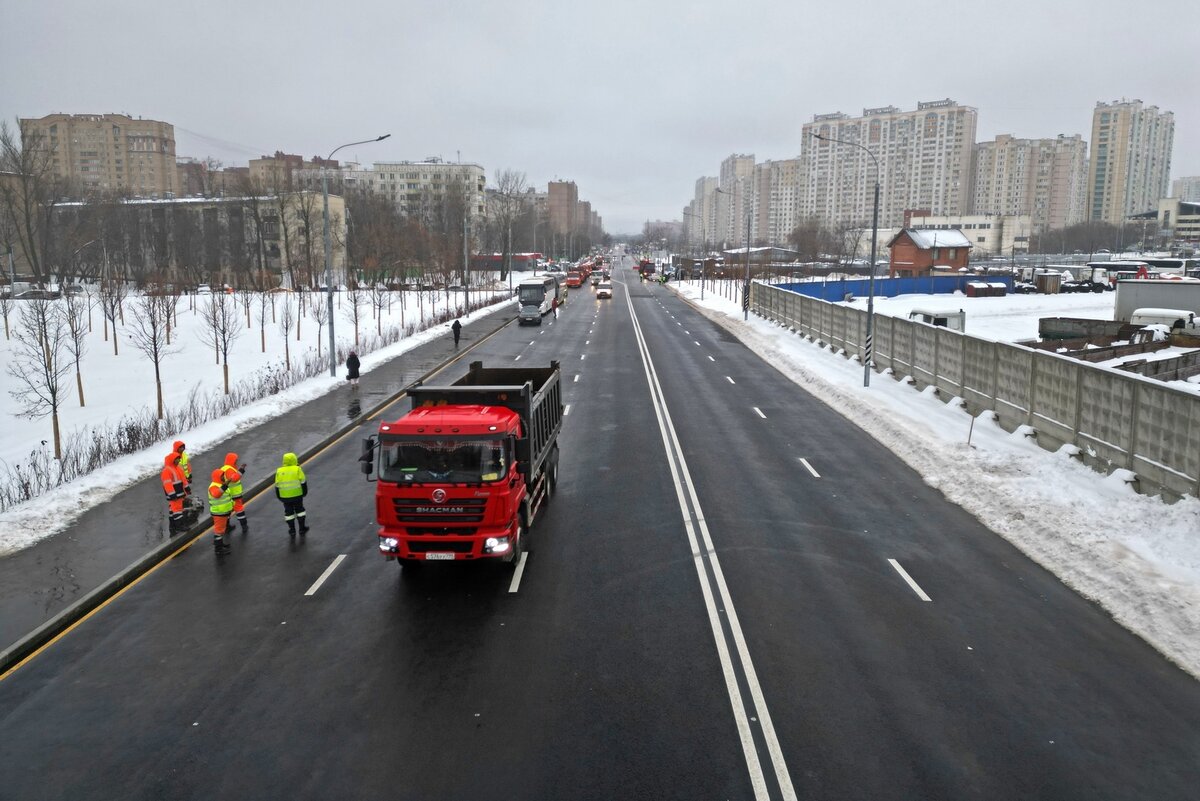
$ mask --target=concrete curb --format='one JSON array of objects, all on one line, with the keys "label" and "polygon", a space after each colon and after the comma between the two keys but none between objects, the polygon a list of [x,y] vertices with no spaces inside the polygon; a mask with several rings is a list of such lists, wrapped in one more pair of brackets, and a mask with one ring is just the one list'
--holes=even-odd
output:
[{"label": "concrete curb", "polygon": [[[211,516],[203,516],[185,531],[168,539],[63,610],[0,652],[0,681],[61,634],[68,631],[124,588],[132,584],[162,563],[194,545],[211,527]],[[367,419],[403,397],[414,382],[427,380],[451,362],[483,343],[517,318],[513,316],[507,318],[483,335],[474,343],[437,364],[413,382],[378,403],[300,454],[299,461],[304,463],[342,437],[361,426]],[[274,487],[273,473],[271,477],[260,480],[243,492],[247,501]]]}]

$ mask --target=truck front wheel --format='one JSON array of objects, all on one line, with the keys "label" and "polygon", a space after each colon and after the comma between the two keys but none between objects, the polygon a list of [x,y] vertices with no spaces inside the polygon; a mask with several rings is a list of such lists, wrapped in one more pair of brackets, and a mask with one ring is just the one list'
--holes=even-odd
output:
[{"label": "truck front wheel", "polygon": [[512,546],[509,557],[506,563],[509,568],[514,570],[520,562],[523,553],[525,549],[526,540],[528,528],[522,523],[518,523],[517,531]]}]

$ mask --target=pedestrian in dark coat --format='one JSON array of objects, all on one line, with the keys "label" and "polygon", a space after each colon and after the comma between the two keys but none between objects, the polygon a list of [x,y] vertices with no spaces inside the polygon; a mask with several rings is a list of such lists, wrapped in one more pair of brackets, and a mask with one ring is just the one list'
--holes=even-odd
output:
[{"label": "pedestrian in dark coat", "polygon": [[345,362],[347,370],[347,378],[352,386],[357,387],[359,379],[360,360],[355,352],[351,351],[347,357]]},{"label": "pedestrian in dark coat", "polygon": [[453,335],[454,345],[457,348],[459,344],[462,326],[459,320],[457,318],[453,323],[451,327]]}]

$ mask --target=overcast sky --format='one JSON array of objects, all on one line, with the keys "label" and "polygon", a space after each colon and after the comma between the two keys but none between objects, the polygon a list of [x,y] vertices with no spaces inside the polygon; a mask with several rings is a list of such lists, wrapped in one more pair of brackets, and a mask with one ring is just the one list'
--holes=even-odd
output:
[{"label": "overcast sky", "polygon": [[174,124],[178,156],[214,156],[231,166],[277,150],[313,157],[348,142],[390,133],[390,140],[337,154],[360,162],[440,158],[476,162],[493,178],[498,169],[516,168],[543,191],[548,180],[573,179],[612,233],[637,232],[646,219],[679,219],[700,175],[717,175],[721,160],[733,152],[754,154],[759,161],[798,156],[801,126],[816,114],[892,105],[911,111],[919,101],[949,98],[979,109],[978,140],[1008,132],[1022,139],[1079,133],[1088,141],[1094,103],[1130,97],[1175,113],[1173,176],[1200,175],[1200,83],[1195,74],[1200,13],[1194,0],[1153,0],[1140,6],[1103,0],[1013,0],[1006,2],[852,2],[607,0],[585,4],[544,0],[345,0],[341,2],[218,0],[193,5],[160,0],[0,0],[0,114],[6,121],[55,113],[127,113]]}]

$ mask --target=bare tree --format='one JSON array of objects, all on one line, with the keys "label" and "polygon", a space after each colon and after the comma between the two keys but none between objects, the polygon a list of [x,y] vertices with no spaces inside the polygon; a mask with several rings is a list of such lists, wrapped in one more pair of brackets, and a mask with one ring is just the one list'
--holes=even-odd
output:
[{"label": "bare tree", "polygon": [[35,281],[43,283],[52,271],[50,251],[56,246],[65,247],[54,235],[55,208],[67,198],[68,183],[57,175],[53,167],[54,151],[41,133],[35,130],[15,131],[5,122],[0,124],[0,173],[7,173],[4,180],[0,180],[0,215],[5,218],[6,228],[23,254]]},{"label": "bare tree", "polygon": [[377,323],[377,335],[382,336],[382,321],[385,307],[390,309],[390,301],[391,293],[382,281],[376,281],[371,284],[369,292],[369,299],[373,314]]},{"label": "bare tree", "polygon": [[223,367],[224,394],[229,394],[229,373],[228,356],[230,348],[242,333],[238,312],[235,303],[228,294],[221,293],[210,296],[202,311],[204,328],[201,334],[202,341],[213,347]]},{"label": "bare tree", "polygon": [[99,293],[99,303],[106,323],[104,333],[106,339],[108,335],[108,325],[111,324],[113,335],[113,343],[114,355],[118,355],[118,338],[116,334],[117,319],[124,323],[123,312],[123,303],[127,296],[127,287],[124,281],[118,278],[116,279],[107,279],[101,283]]},{"label": "bare tree", "polygon": [[82,293],[69,293],[63,296],[62,307],[69,334],[66,345],[74,365],[80,407],[86,406],[80,368],[82,357],[86,354],[87,322],[90,311],[90,299]]},{"label": "bare tree", "polygon": [[11,339],[10,332],[10,324],[9,320],[12,309],[13,302],[11,296],[11,287],[10,293],[0,296],[0,314],[2,314],[4,323],[6,340]]},{"label": "bare tree", "polygon": [[346,308],[343,312],[344,317],[354,325],[354,342],[356,348],[359,344],[359,329],[364,307],[369,304],[368,293],[358,287],[356,282],[354,286],[344,293],[347,304]]},{"label": "bare tree", "polygon": [[500,281],[507,280],[508,272],[511,268],[512,236],[513,225],[519,211],[518,197],[526,192],[527,188],[525,173],[510,169],[497,170],[496,176],[497,194],[500,199],[497,210],[497,220],[504,238],[504,258],[501,268]]},{"label": "bare tree", "polygon": [[63,381],[71,367],[64,354],[70,333],[62,310],[56,302],[48,300],[22,301],[15,330],[15,342],[5,371],[16,381],[16,389],[10,389],[9,393],[21,407],[19,416],[34,420],[48,415],[52,418],[54,453],[55,459],[61,459],[61,439],[58,412],[62,401]]},{"label": "bare tree", "polygon": [[236,291],[237,300],[243,307],[246,319],[246,326],[248,330],[252,327],[251,312],[251,307],[255,298],[256,292],[252,289],[248,287],[244,287]]},{"label": "bare tree", "polygon": [[136,298],[133,303],[133,320],[130,326],[130,337],[133,345],[153,364],[156,384],[157,419],[163,419],[163,398],[161,374],[161,364],[165,355],[175,352],[178,348],[170,347],[169,328],[174,305],[167,295],[147,293]]},{"label": "bare tree", "polygon": [[257,293],[257,315],[260,325],[261,352],[266,353],[266,347],[265,330],[268,314],[272,319],[274,323],[275,311],[275,296],[269,292],[264,291]]},{"label": "bare tree", "polygon": [[310,293],[311,297],[310,299],[309,312],[313,321],[317,326],[317,333],[318,355],[321,355],[321,334],[324,326],[329,320],[329,311],[324,293]]},{"label": "bare tree", "polygon": [[[283,336],[283,340],[285,347],[285,368],[290,371],[290,332],[293,325],[296,321],[293,311],[290,298],[284,296],[278,316],[278,322],[279,328]],[[297,299],[301,305],[303,302],[303,297],[298,294]]]}]

